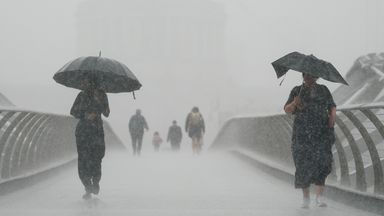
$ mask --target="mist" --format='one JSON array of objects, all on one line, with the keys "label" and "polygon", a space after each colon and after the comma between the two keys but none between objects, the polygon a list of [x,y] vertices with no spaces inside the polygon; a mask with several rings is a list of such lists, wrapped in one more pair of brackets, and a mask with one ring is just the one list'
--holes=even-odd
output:
[{"label": "mist", "polygon": [[[16,1],[4,0],[0,12],[1,38],[0,91],[19,107],[31,110],[68,115],[78,90],[64,87],[54,82],[52,75],[67,62],[79,56],[98,55],[100,50],[103,56],[124,62],[139,79],[143,86],[136,94],[136,100],[128,93],[108,94],[112,114],[107,120],[126,145],[131,146],[127,126],[129,118],[139,107],[148,122],[150,130],[144,137],[143,149],[150,148],[149,140],[155,130],[164,138],[172,120],[177,120],[182,127],[187,114],[194,105],[199,107],[206,121],[207,131],[205,141],[208,145],[224,122],[231,117],[241,115],[260,115],[280,113],[291,88],[301,82],[300,73],[289,72],[280,87],[270,63],[288,52],[296,51],[311,54],[331,62],[344,75],[356,58],[371,52],[381,52],[384,48],[384,30],[382,26],[384,3],[380,1],[348,0],[333,1],[295,0],[262,0],[258,1],[246,0],[200,0],[128,1],[110,0],[69,0],[65,1],[37,0],[33,1],[21,0]],[[189,148],[189,142],[185,134],[182,148]],[[337,84],[320,81],[335,90]]]}]

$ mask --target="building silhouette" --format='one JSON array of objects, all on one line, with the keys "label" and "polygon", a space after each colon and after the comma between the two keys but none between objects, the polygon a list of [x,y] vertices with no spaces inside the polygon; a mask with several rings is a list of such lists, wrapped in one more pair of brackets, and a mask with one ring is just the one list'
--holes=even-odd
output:
[{"label": "building silhouette", "polygon": [[101,49],[103,56],[114,58],[125,63],[137,76],[144,86],[140,91],[143,95],[142,100],[161,99],[161,106],[155,107],[160,114],[173,109],[176,103],[181,104],[181,112],[189,111],[192,106],[197,105],[204,111],[206,119],[212,123],[207,126],[217,123],[217,96],[229,87],[225,85],[229,79],[226,62],[226,13],[223,5],[209,0],[90,0],[80,3],[77,13],[77,39],[78,55],[97,55]]}]

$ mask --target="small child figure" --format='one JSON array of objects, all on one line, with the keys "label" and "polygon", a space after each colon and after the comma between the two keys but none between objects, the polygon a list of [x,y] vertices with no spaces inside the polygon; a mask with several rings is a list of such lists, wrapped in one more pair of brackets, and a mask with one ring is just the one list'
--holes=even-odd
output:
[{"label": "small child figure", "polygon": [[156,131],[156,133],[155,131],[153,137],[152,142],[153,145],[156,153],[157,151],[158,153],[160,145],[163,141],[159,134],[160,133]]}]

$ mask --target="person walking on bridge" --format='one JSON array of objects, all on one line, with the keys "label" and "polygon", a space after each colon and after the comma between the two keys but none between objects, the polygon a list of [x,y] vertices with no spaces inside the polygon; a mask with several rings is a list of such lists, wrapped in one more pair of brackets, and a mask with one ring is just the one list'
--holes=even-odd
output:
[{"label": "person walking on bridge", "polygon": [[204,120],[202,115],[199,111],[199,107],[193,107],[191,112],[187,116],[185,125],[185,129],[189,136],[192,140],[192,145],[193,153],[198,155],[201,151],[202,147],[202,139],[203,135],[205,132],[205,125]]},{"label": "person walking on bridge", "polygon": [[171,143],[171,147],[173,151],[179,151],[180,149],[180,145],[182,138],[182,131],[181,127],[177,125],[177,121],[173,119],[172,124],[169,128],[167,138],[167,142],[169,142]]},{"label": "person walking on bridge", "polygon": [[162,144],[163,140],[160,135],[158,131],[155,131],[153,135],[152,142],[152,143],[154,147],[155,152],[159,152],[160,146]]},{"label": "person walking on bridge", "polygon": [[288,99],[284,107],[284,112],[294,114],[294,119],[292,139],[292,146],[291,146],[294,163],[296,168],[295,175],[295,188],[302,188],[303,196],[302,208],[309,208],[310,200],[310,193],[309,188],[311,183],[315,183],[316,203],[319,207],[325,207],[326,203],[322,199],[326,177],[331,173],[332,165],[332,146],[335,140],[334,127],[336,116],[336,105],[328,88],[324,85],[316,84],[318,78],[303,72],[303,84],[292,89]]},{"label": "person walking on bridge", "polygon": [[147,132],[148,130],[148,126],[145,118],[141,114],[141,110],[137,108],[136,113],[136,114],[131,117],[129,121],[129,130],[131,137],[132,141],[133,153],[135,155],[140,155],[141,153],[142,143],[144,132],[144,128]]},{"label": "person walking on bridge", "polygon": [[96,79],[86,78],[82,80],[83,90],[78,94],[74,103],[71,109],[70,114],[79,120],[75,131],[77,151],[78,153],[78,173],[81,181],[85,188],[85,193],[82,198],[87,199],[91,198],[91,194],[98,194],[100,189],[99,183],[101,178],[101,165],[105,152],[105,145],[103,125],[101,114],[108,118],[110,112],[109,108],[108,99],[105,91],[99,89],[99,86]]}]

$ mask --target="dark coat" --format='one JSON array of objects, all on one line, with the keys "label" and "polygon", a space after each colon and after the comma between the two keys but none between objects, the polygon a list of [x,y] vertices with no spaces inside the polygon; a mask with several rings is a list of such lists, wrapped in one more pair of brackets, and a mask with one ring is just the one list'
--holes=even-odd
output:
[{"label": "dark coat", "polygon": [[131,136],[142,136],[144,132],[144,129],[147,129],[148,131],[148,126],[146,121],[144,117],[140,114],[136,114],[132,116],[129,121],[129,129]]},{"label": "dark coat", "polygon": [[301,86],[297,86],[293,88],[287,101],[286,105],[292,102],[295,96],[299,95],[305,106],[301,109],[297,109],[294,113],[295,117],[294,119],[292,139],[292,153],[296,169],[295,176],[295,188],[306,188],[312,183],[323,185],[326,177],[330,174],[331,171],[332,159],[333,161],[331,148],[335,140],[334,129],[328,127],[328,117],[330,109],[337,106],[336,105],[330,92],[326,86],[317,84],[312,91],[305,87],[304,86],[300,93]]},{"label": "dark coat", "polygon": [[[101,113],[108,117],[109,113],[109,108],[107,94],[106,96],[105,92],[96,90],[96,93],[85,91],[81,91],[76,98],[70,112],[71,115],[80,120],[77,125],[75,134],[78,140],[85,140],[89,139],[94,138],[94,144],[104,145],[104,138],[103,123],[101,117]],[[87,119],[87,115],[90,113],[96,113],[96,119],[92,120]],[[97,98],[93,95],[98,94]],[[76,143],[79,144],[86,144],[82,142],[80,143]]]},{"label": "dark coat", "polygon": [[182,139],[182,130],[180,126],[176,125],[173,125],[169,127],[167,139],[168,143],[170,141],[172,143],[180,143]]}]

